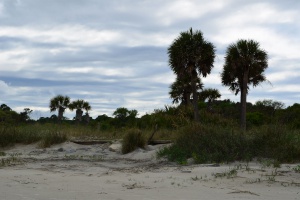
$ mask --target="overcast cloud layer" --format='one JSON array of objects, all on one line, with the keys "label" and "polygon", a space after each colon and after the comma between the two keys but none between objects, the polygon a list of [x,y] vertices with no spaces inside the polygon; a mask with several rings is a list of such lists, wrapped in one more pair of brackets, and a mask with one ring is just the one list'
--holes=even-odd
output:
[{"label": "overcast cloud layer", "polygon": [[[255,0],[251,1],[237,0],[174,0],[170,1],[162,0],[145,1],[139,0],[53,0],[49,1],[33,0],[0,0],[0,104],[4,103],[19,112],[28,107],[35,111],[31,117],[35,118],[50,116],[48,105],[50,99],[56,95],[61,94],[70,96],[72,100],[83,99],[89,102],[92,107],[91,116],[95,117],[102,114],[111,115],[116,108],[121,107],[138,110],[141,115],[171,103],[168,93],[170,84],[174,81],[174,76],[168,64],[167,48],[181,31],[186,31],[191,27],[195,30],[201,30],[205,38],[216,46],[217,54],[213,71],[207,78],[203,79],[205,87],[218,88],[222,95],[222,99],[230,99],[234,101],[239,101],[239,97],[230,92],[227,88],[221,85],[220,75],[224,61],[224,54],[228,45],[240,39],[253,39],[259,42],[269,55],[269,67],[266,72],[267,78],[273,85],[267,83],[250,90],[248,101],[253,102],[264,99],[271,99],[284,102],[287,106],[300,101],[300,0],[294,0]],[[66,112],[67,116],[72,117],[74,113]]]}]

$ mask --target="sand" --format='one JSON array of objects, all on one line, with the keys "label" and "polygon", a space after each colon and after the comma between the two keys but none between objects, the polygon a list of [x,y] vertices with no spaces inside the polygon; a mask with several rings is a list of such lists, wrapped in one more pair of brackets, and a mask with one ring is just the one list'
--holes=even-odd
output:
[{"label": "sand", "polygon": [[0,156],[0,200],[71,200],[78,199],[91,200],[95,199],[112,200],[166,200],[183,199],[194,200],[235,199],[263,199],[267,200],[300,199],[300,174],[293,169],[300,164],[281,164],[281,168],[268,167],[266,162],[236,163],[213,165],[195,165],[181,166],[156,157],[156,151],[165,145],[149,146],[145,149],[139,149],[123,156],[118,150],[120,146],[117,141],[110,149],[110,144],[81,145],[70,142],[66,142],[46,149],[39,148],[38,144],[24,145],[17,145],[8,149],[2,149],[0,152],[5,152],[5,156]]}]

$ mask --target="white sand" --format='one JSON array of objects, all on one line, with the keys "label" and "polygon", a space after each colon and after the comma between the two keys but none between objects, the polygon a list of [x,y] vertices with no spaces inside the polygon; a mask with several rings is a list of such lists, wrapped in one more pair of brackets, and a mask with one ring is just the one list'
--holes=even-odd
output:
[{"label": "white sand", "polygon": [[[81,145],[67,142],[47,149],[40,149],[36,145],[19,145],[12,148],[0,151],[5,152],[7,156],[1,156],[0,160],[11,159],[11,163],[6,166],[0,167],[0,200],[7,200],[30,200],[78,199],[91,200],[95,199],[112,200],[146,200],[201,199],[205,200],[222,199],[264,199],[269,200],[300,199],[300,173],[294,172],[292,168],[298,164],[289,165],[283,164],[279,169],[264,167],[261,163],[255,162],[248,164],[250,169],[246,170],[245,163],[233,163],[229,165],[223,164],[219,166],[199,165],[181,166],[162,160],[156,160],[155,151],[163,145],[150,146],[145,150],[139,149],[132,153],[125,155],[110,151],[108,144],[96,145]],[[236,168],[241,165],[241,169],[237,169],[237,175],[230,178],[217,176],[228,175],[230,171]]]}]

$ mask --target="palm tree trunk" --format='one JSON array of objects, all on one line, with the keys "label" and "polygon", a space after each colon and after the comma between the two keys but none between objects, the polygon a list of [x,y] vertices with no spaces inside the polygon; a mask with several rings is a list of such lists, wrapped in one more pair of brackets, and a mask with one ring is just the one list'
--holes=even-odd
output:
[{"label": "palm tree trunk", "polygon": [[192,83],[193,99],[194,115],[194,120],[197,122],[199,122],[199,118],[198,105],[198,97],[196,83],[196,78],[194,74],[192,74]]},{"label": "palm tree trunk", "polygon": [[247,94],[247,86],[248,74],[246,73],[244,73],[243,80],[243,87],[241,89],[241,123],[240,121],[241,125],[241,128],[244,132],[246,129],[246,110]]},{"label": "palm tree trunk", "polygon": [[63,114],[65,109],[61,107],[58,109],[58,123],[61,124],[63,118]]},{"label": "palm tree trunk", "polygon": [[184,95],[184,104],[187,108],[188,107],[191,105],[190,93],[188,92],[184,92],[183,97]]},{"label": "palm tree trunk", "polygon": [[76,123],[78,124],[82,121],[82,117],[83,111],[81,109],[77,109],[76,112]]}]

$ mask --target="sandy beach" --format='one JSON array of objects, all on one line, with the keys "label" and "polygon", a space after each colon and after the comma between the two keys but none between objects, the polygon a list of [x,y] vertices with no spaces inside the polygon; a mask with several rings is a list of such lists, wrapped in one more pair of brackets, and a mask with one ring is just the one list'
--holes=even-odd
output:
[{"label": "sandy beach", "polygon": [[139,149],[123,156],[117,149],[121,146],[117,140],[114,144],[81,145],[69,141],[64,143],[44,149],[39,148],[38,144],[20,145],[1,150],[5,155],[0,156],[1,163],[0,172],[0,200],[7,200],[73,200],[77,199],[130,200],[144,200],[203,199],[268,199],[272,200],[293,199],[300,199],[300,174],[293,169],[299,164],[281,164],[281,168],[275,168],[265,163],[256,161],[248,163],[213,164],[199,165],[192,164],[183,166],[156,158],[156,151],[165,145],[148,146],[144,149]]}]

